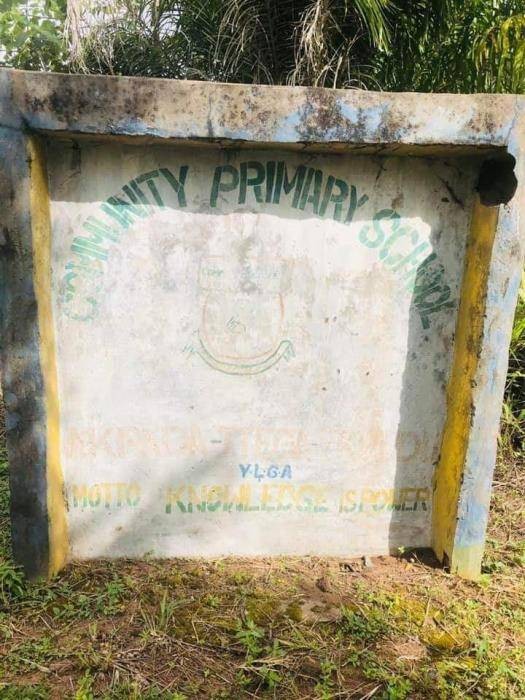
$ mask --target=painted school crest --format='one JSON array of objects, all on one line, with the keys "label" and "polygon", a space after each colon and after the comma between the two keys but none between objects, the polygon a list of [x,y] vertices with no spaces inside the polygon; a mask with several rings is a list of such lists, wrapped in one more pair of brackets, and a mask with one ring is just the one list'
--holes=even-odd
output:
[{"label": "painted school crest", "polygon": [[288,360],[295,356],[292,342],[284,336],[285,304],[284,286],[287,282],[287,265],[285,261],[254,258],[247,258],[241,261],[219,257],[208,257],[203,260],[200,267],[199,282],[201,293],[201,319],[199,329],[193,334],[191,342],[184,351],[197,355],[211,368],[226,374],[239,375],[253,375],[265,372],[284,359]]}]

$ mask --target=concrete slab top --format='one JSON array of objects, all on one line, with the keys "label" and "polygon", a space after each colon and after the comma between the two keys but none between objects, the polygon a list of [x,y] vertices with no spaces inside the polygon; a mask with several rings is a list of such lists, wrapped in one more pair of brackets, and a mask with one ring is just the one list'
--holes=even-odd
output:
[{"label": "concrete slab top", "polygon": [[511,142],[513,128],[524,108],[525,98],[513,95],[476,95],[390,93],[303,87],[244,85],[129,77],[38,73],[0,69],[0,126],[29,129],[67,135],[139,137],[144,139],[201,140],[223,144],[276,144],[286,147],[329,147],[336,150],[363,149],[367,152],[395,151],[403,153],[425,147],[431,152],[444,153],[456,149],[471,152],[475,149],[508,147]]}]

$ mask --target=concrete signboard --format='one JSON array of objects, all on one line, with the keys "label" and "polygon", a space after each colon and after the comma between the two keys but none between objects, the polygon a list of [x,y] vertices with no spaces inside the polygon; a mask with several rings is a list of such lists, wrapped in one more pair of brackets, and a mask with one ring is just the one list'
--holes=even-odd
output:
[{"label": "concrete signboard", "polygon": [[439,558],[465,577],[478,575],[483,548],[509,339],[523,255],[519,226],[520,196],[514,192],[521,167],[522,101],[515,97],[401,95],[84,76],[64,76],[5,71],[0,74],[2,241],[3,248],[2,371],[7,412],[15,555],[31,576],[57,571],[69,558],[310,554],[344,556],[395,552],[401,547],[432,547]]}]

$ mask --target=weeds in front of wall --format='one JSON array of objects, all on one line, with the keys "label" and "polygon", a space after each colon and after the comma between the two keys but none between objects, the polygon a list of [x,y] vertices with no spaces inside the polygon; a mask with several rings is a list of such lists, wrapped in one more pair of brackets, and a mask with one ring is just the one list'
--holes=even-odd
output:
[{"label": "weeds in front of wall", "polygon": [[12,563],[10,553],[9,497],[7,456],[5,449],[5,436],[3,430],[3,409],[0,396],[0,610],[8,605],[9,601],[17,597],[22,596],[25,590],[25,582],[21,571]]},{"label": "weeds in front of wall", "polygon": [[173,624],[175,612],[184,602],[169,598],[168,591],[164,590],[161,600],[159,602],[157,609],[151,612],[145,610],[141,607],[140,611],[143,622],[144,634],[155,637],[159,637],[168,633]]},{"label": "weeds in front of wall", "polygon": [[0,561],[0,603],[2,603],[5,607],[12,598],[22,596],[25,590],[25,582],[21,571],[9,561],[5,561]]},{"label": "weeds in front of wall", "polygon": [[249,616],[243,621],[239,620],[237,623],[236,639],[240,642],[245,651],[247,660],[252,661],[260,655],[263,649],[264,631],[256,625],[254,621]]},{"label": "weeds in front of wall", "polygon": [[509,358],[509,364],[503,409],[500,439],[501,452],[504,459],[513,459],[520,458],[525,461],[525,272],[519,295],[512,335]]}]

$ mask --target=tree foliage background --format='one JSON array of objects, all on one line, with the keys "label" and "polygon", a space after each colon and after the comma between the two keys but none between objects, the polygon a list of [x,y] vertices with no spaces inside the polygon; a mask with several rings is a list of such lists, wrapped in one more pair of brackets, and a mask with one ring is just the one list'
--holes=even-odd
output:
[{"label": "tree foliage background", "polygon": [[0,0],[0,64],[31,70],[66,70],[68,56],[65,26],[67,7],[67,0]]},{"label": "tree foliage background", "polygon": [[[302,85],[399,91],[472,92],[525,92],[525,0],[111,0],[0,0],[0,62],[19,68],[236,82]],[[516,316],[504,416],[504,436],[511,449],[525,450],[525,295],[523,291]]]},{"label": "tree foliage background", "polygon": [[525,88],[525,0],[112,0],[0,0],[0,47],[4,47],[4,62],[17,67],[243,82],[358,87],[371,89],[464,92],[523,92]]}]

